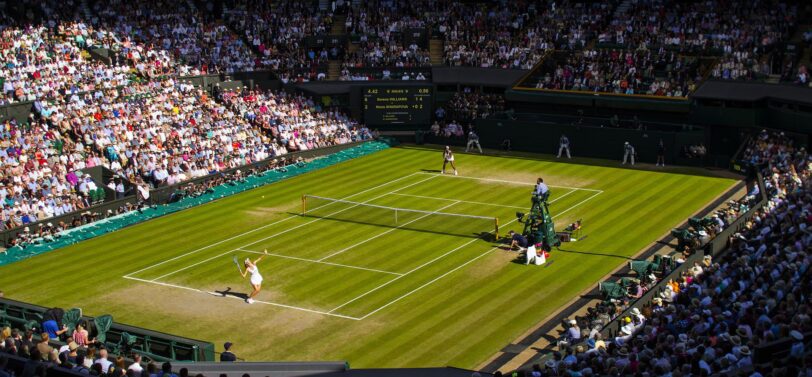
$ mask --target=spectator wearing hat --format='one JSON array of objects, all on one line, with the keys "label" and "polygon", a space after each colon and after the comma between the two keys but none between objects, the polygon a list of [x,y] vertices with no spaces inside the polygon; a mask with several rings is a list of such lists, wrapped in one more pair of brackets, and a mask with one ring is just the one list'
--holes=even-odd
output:
[{"label": "spectator wearing hat", "polygon": [[747,370],[753,367],[752,359],[751,356],[751,352],[748,346],[742,346],[740,350],[741,357],[738,360],[736,365],[738,369],[743,370]]},{"label": "spectator wearing hat", "polygon": [[235,362],[237,359],[236,355],[231,351],[231,347],[233,346],[233,342],[225,342],[224,345],[224,351],[221,353],[220,357],[220,361],[223,362]]}]

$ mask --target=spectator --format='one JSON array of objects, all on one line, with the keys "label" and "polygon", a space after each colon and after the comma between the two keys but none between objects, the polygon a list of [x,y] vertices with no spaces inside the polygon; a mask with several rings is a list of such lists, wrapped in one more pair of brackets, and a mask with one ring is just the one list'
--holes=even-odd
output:
[{"label": "spectator", "polygon": [[237,357],[236,356],[231,350],[231,348],[233,344],[230,342],[225,342],[224,345],[224,350],[221,354],[220,357],[220,361],[223,362],[233,362],[237,361]]}]

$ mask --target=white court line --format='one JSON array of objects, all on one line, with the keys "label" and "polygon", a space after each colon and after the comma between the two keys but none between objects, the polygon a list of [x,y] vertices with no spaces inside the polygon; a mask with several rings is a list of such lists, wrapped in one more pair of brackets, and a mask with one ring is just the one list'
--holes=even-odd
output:
[{"label": "white court line", "polygon": [[[441,275],[413,290],[385,304],[360,318],[362,320],[377,312],[425,287],[470,263],[484,256],[500,246],[497,246],[453,269]],[[397,277],[337,307],[331,310],[330,313],[347,305],[379,289],[384,287],[401,278],[408,275],[417,270],[451,253],[464,247],[478,239],[474,239],[418,267],[407,272],[402,276]],[[598,192],[554,216],[552,218],[559,216],[577,207],[603,192]],[[505,224],[505,226],[518,220],[515,219]]]},{"label": "white court line", "polygon": [[[532,183],[515,181],[489,178],[483,178],[470,176],[454,175],[446,175],[421,171],[416,174],[425,174],[438,175],[451,178],[469,179],[476,180],[488,181],[506,183],[529,186],[536,186]],[[585,188],[562,186],[548,185],[548,187],[562,188],[574,190],[578,190],[598,192],[602,192],[602,190]]]},{"label": "white court line", "polygon": [[562,215],[577,207],[600,194],[604,192],[601,192],[603,191],[597,192],[589,197],[563,211],[558,213],[554,216],[552,218]]},{"label": "white court line", "polygon": [[[319,260],[308,259],[273,253],[267,253],[269,256],[282,258],[302,261],[306,262],[322,264],[348,268],[355,269],[370,271],[375,272],[395,275],[399,276],[403,275],[402,273],[380,270],[350,265],[338,264],[339,263],[326,262]],[[263,252],[249,250],[240,248],[239,251],[263,255],[267,255]]]},{"label": "white court line", "polygon": [[514,206],[489,203],[481,202],[460,200],[447,198],[427,196],[398,193],[392,195],[395,195],[413,197],[419,198],[439,200],[450,201],[454,201],[462,203],[476,204],[481,205],[495,206],[500,207],[522,209],[527,209],[527,207]]},{"label": "white court line", "polygon": [[431,284],[456,271],[479,259],[493,251],[499,248],[499,246],[492,248],[476,257],[471,259],[424,284],[418,287],[407,293],[402,295],[387,303],[367,314],[359,318],[359,320],[362,320],[393,304],[406,297]]},{"label": "white court line", "polygon": [[[266,301],[254,300],[254,302],[263,304],[292,309],[318,314],[328,315],[341,318],[355,320],[360,320],[360,318],[316,310],[307,308],[288,305]],[[173,284],[148,280],[127,276],[123,276],[123,278],[138,281],[140,282],[156,284],[162,286],[183,289],[196,292],[209,294],[214,296],[225,297],[221,294],[216,292],[206,291],[194,288]],[[227,297],[244,301],[244,299],[231,295],[224,296]]]},{"label": "white court line", "polygon": [[[435,262],[440,259],[465,247],[478,240],[478,238],[467,241],[466,243],[465,243],[435,258],[416,267],[400,276],[393,279],[356,297],[334,308],[329,311],[331,313],[337,310],[386,286],[398,280],[403,277],[412,273],[422,268]],[[505,226],[512,223],[518,221],[515,219],[505,224]]]},{"label": "white court line", "polygon": [[[128,277],[152,268],[169,262],[201,251],[223,243],[243,236],[266,228],[301,216],[297,215],[292,215],[292,216],[264,225],[242,233],[214,243],[160,262],[146,267],[136,271],[128,273],[123,277]],[[412,176],[418,174],[417,172],[389,181],[379,185],[342,198],[343,199],[348,199],[353,197],[378,188],[394,183]]]},{"label": "white court line", "polygon": [[413,220],[407,222],[394,228],[388,230],[343,249],[328,255],[318,260],[320,262],[325,260],[329,258],[343,253],[349,250],[385,235],[397,230],[405,226],[427,217],[440,211],[448,208],[454,205],[459,203],[459,201],[454,201],[454,202],[430,213],[421,216]]},{"label": "white court line", "polygon": [[[354,320],[362,320],[376,313],[465,266],[481,258],[497,248],[493,248],[457,267],[437,277],[415,289],[394,299],[360,318],[333,313],[335,311],[390,284],[395,281],[444,257],[478,240],[478,238],[469,241],[464,244],[441,255],[357,297],[327,312],[323,311],[271,302],[256,300],[255,302],[268,305]],[[128,276],[145,270],[216,245],[241,236],[267,227],[279,222],[289,220],[299,216],[292,216],[287,218],[221,241],[192,252],[170,259],[124,276],[123,277],[128,279],[170,287],[211,294],[220,296],[215,292],[209,292],[189,287],[156,281],[136,278]],[[371,201],[387,195],[395,194],[401,190],[424,182],[439,175],[423,172],[417,172],[383,184],[345,197],[349,198],[406,178],[416,174],[431,174],[431,177],[374,198],[367,201]],[[587,189],[556,186],[550,186],[578,190],[592,191],[596,193],[558,214],[561,215],[579,206],[603,192],[602,190]],[[499,180],[494,180],[508,183],[529,185],[525,183]],[[484,180],[493,180],[473,177],[455,176],[459,178],[466,178]],[[516,221],[515,219],[503,225],[511,224]],[[241,247],[255,244],[261,240]],[[241,298],[233,296],[227,296],[236,299]],[[228,252],[218,255],[218,257],[228,253]],[[277,236],[273,235],[264,239]],[[321,219],[312,220],[317,221]]]},{"label": "white court line", "polygon": [[250,246],[258,243],[295,230],[304,227],[328,217],[348,210],[357,206],[386,196],[401,190],[427,181],[436,177],[437,176],[433,176],[414,183],[375,197],[360,203],[329,214],[324,217],[321,217],[285,230],[246,244],[211,257],[186,266],[174,271],[165,274],[151,280],[156,281],[183,271],[196,266],[210,261],[232,252],[238,249]]},{"label": "white court line", "polygon": [[579,190],[572,190],[556,198],[549,202],[547,203],[550,204],[551,204],[573,193]]}]

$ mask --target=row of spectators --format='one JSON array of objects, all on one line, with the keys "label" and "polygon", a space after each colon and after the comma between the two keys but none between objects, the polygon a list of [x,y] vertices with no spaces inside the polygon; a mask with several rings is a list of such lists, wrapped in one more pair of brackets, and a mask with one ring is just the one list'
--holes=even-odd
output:
[{"label": "row of spectators", "polygon": [[248,42],[259,57],[259,66],[279,72],[290,79],[313,81],[324,78],[327,71],[327,59],[339,59],[344,54],[340,47],[326,48],[307,47],[304,43],[305,38],[325,35],[330,31],[333,21],[332,14],[318,13],[312,3],[291,1],[277,2],[260,2],[243,0],[234,2],[225,12],[224,18],[229,25]]},{"label": "row of spectators", "polygon": [[[576,73],[583,83],[566,83],[553,77],[538,84],[543,88],[572,87],[581,90],[680,96],[691,90],[696,73],[685,55],[717,55],[721,57],[711,76],[726,79],[758,78],[771,69],[766,55],[789,35],[797,21],[796,4],[715,0],[690,5],[668,0],[646,2],[620,7],[617,2],[594,3],[477,3],[455,2],[442,5],[428,1],[385,0],[347,7],[344,28],[359,46],[353,53],[344,51],[345,43],[325,44],[337,15],[307,3],[230,1],[221,15],[195,9],[191,2],[173,3],[117,0],[91,3],[89,20],[80,19],[80,13],[44,2],[42,10],[53,13],[65,11],[65,15],[46,14],[49,19],[48,28],[34,35],[63,37],[63,45],[46,44],[52,51],[50,60],[78,59],[76,49],[92,46],[107,47],[117,52],[113,59],[151,77],[171,74],[182,75],[274,69],[289,80],[308,81],[325,79],[329,60],[340,60],[344,68],[381,67],[430,67],[427,30],[441,36],[444,42],[443,55],[446,65],[529,69],[553,49],[579,51],[594,41],[636,56],[635,70],[646,71],[647,59],[673,65],[673,75],[644,76],[644,84],[623,86],[623,80],[614,77],[631,74],[600,59],[600,67],[594,67],[595,50],[573,53],[567,64],[574,71],[592,65],[593,74]],[[17,70],[3,76],[12,78],[4,91],[12,98],[26,98],[34,94],[13,87],[21,75],[35,73]],[[6,44],[42,47],[35,41],[17,40],[21,30],[5,29]],[[93,71],[68,64],[62,76]],[[64,67],[53,60],[38,73],[51,77],[52,65]],[[590,76],[608,76],[594,83]],[[804,72],[797,70],[799,81],[805,80]],[[711,11],[720,8],[731,10],[723,13]],[[65,40],[73,51],[66,51]]]},{"label": "row of spectators", "polygon": [[167,76],[163,79],[121,83],[125,86],[80,93],[34,103],[36,112],[25,125],[12,120],[6,121],[0,136],[0,168],[3,174],[0,182],[1,218],[4,228],[12,228],[87,208],[95,201],[93,193],[101,190],[91,178],[82,176],[81,169],[103,165],[131,182],[156,187],[170,185],[287,153],[371,138],[369,130],[359,127],[345,115],[333,110],[324,111],[308,99],[280,93],[224,93],[219,103],[198,89]]},{"label": "row of spectators", "polygon": [[583,50],[568,57],[553,69],[549,67],[535,85],[536,88],[617,93],[618,94],[642,94],[675,97],[684,97],[694,90],[699,79],[696,61],[664,50],[658,52],[639,50]]},{"label": "row of spectators", "polygon": [[[102,344],[90,338],[87,323],[81,323],[71,329],[71,336],[67,335],[67,328],[58,326],[58,321],[48,318],[41,327],[42,332],[36,338],[32,330],[23,331],[6,327],[0,331],[0,375],[7,376],[15,375],[9,364],[9,356],[16,356],[26,359],[19,377],[45,377],[52,370],[72,371],[81,375],[111,377],[189,377],[188,370],[182,368],[179,375],[173,373],[171,363],[165,362],[159,367],[156,363],[143,360],[141,355],[133,353],[128,361],[122,354],[115,355]],[[55,341],[64,341],[62,345],[55,343]]]},{"label": "row of spectators", "polygon": [[495,114],[505,110],[505,99],[503,94],[491,94],[478,92],[466,87],[463,91],[456,92],[448,102],[447,105],[450,118],[461,121],[472,121],[478,119],[485,119]]},{"label": "row of spectators", "polygon": [[797,4],[791,2],[710,0],[692,3],[688,3],[671,0],[654,0],[652,1],[639,1],[619,12],[615,13],[609,26],[598,36],[598,42],[619,45],[629,49],[657,49],[662,47],[696,55],[733,54],[737,52],[749,52],[762,55],[779,42],[786,39],[794,26],[798,14]]},{"label": "row of spectators", "polygon": [[[574,321],[567,331],[572,344],[587,339],[576,346],[566,346],[543,365],[536,365],[530,374],[536,376],[591,375],[744,375],[751,376],[774,375],[805,376],[812,372],[812,362],[805,335],[812,331],[812,308],[809,304],[809,294],[812,287],[809,271],[812,258],[809,252],[812,244],[812,194],[808,187],[812,180],[810,155],[803,149],[795,149],[791,141],[781,135],[764,132],[748,148],[744,157],[758,164],[764,175],[769,200],[746,225],[743,230],[731,237],[729,249],[713,260],[708,257],[690,268],[678,279],[669,281],[664,291],[642,310],[633,310],[630,316],[622,318],[623,325],[617,337],[603,340],[598,330],[624,310],[613,303],[592,311],[583,322],[588,330],[582,330],[579,321]],[[776,341],[786,341],[787,357],[754,358],[758,348],[774,345]]]},{"label": "row of spectators", "polygon": [[93,43],[92,29],[87,28],[82,24],[73,23],[60,25],[58,32],[42,26],[21,28],[9,27],[0,31],[0,60],[4,61],[0,69],[0,79],[4,91],[0,96],[0,105],[22,101],[31,101],[43,98],[47,98],[104,87],[120,86],[130,77],[128,69],[121,67],[109,67],[100,62],[92,61],[82,47],[89,43]]},{"label": "row of spectators", "polygon": [[230,72],[253,71],[257,65],[256,57],[250,50],[246,42],[225,25],[214,21],[205,14],[194,9],[190,2],[150,1],[143,0],[129,1],[96,1],[93,6],[94,22],[99,28],[111,32],[119,42],[115,47],[125,56],[136,64],[143,63],[138,69],[153,75],[172,73],[182,75],[192,73]]}]

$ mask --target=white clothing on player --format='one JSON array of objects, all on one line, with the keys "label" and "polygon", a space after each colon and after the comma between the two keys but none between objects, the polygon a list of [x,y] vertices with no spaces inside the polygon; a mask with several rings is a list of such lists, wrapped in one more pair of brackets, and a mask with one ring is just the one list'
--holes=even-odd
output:
[{"label": "white clothing on player", "polygon": [[468,136],[468,140],[465,151],[467,152],[475,146],[479,151],[480,154],[484,153],[483,152],[480,144],[478,135],[475,134],[474,131],[470,131]]},{"label": "white clothing on player", "polygon": [[560,139],[559,148],[557,158],[559,158],[562,156],[562,152],[566,151],[566,154],[567,158],[571,158],[569,145],[570,143],[568,138],[564,135],[562,135]]},{"label": "white clothing on player", "polygon": [[630,159],[631,165],[634,165],[635,161],[635,151],[633,146],[627,142],[627,143],[624,144],[624,154],[622,164],[626,164],[626,163],[630,156]]},{"label": "white clothing on player", "polygon": [[446,161],[450,162],[454,161],[454,156],[452,152],[447,150],[448,151],[444,151],[444,161]]},{"label": "white clothing on player", "polygon": [[254,285],[258,285],[262,283],[263,279],[263,278],[258,270],[258,268],[255,264],[254,266],[251,266],[247,267],[247,271],[251,274],[250,282]]}]

